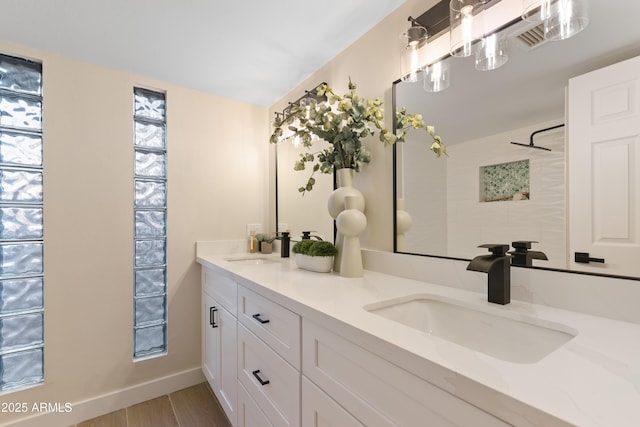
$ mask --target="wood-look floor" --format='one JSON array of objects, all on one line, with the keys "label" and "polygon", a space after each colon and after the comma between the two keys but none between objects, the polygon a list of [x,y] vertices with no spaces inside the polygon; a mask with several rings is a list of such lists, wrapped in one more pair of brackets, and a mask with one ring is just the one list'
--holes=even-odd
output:
[{"label": "wood-look floor", "polygon": [[207,383],[204,383],[166,395],[86,421],[76,424],[75,427],[232,427],[229,423]]}]

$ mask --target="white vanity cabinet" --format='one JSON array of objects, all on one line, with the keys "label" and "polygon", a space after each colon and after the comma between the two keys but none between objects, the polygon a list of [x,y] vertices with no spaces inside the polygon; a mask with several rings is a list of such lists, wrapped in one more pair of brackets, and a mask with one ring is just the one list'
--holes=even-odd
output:
[{"label": "white vanity cabinet", "polygon": [[340,331],[329,330],[304,316],[304,308],[294,311],[285,303],[279,304],[268,298],[269,293],[258,293],[259,287],[244,287],[243,278],[225,270],[203,268],[203,370],[224,410],[234,427],[299,427],[417,426],[424,425],[436,427],[466,426],[483,427],[507,427],[506,423],[445,391],[391,362],[371,348],[365,349],[360,341],[356,343],[340,335]]},{"label": "white vanity cabinet", "polygon": [[303,376],[302,379],[302,427],[362,427],[365,426],[356,419],[337,403],[310,381],[310,380]]},{"label": "white vanity cabinet", "polygon": [[[317,385],[361,423],[368,426],[406,426],[427,425],[431,427],[471,426],[480,427],[507,427],[508,424],[448,393],[380,357],[309,321],[303,320],[303,374]],[[321,418],[343,420],[346,415],[335,405],[325,405],[311,409],[305,400],[303,404],[303,419]],[[342,424],[339,422],[328,425],[359,425],[350,423]],[[311,421],[304,426],[315,426]],[[324,410],[324,414],[317,412]],[[315,415],[309,412],[316,411]]]},{"label": "white vanity cabinet", "polygon": [[[238,291],[238,382],[273,426],[278,427],[300,427],[300,401],[301,397],[300,380],[300,316],[293,312],[241,286]],[[250,404],[244,404],[248,409]]]},{"label": "white vanity cabinet", "polygon": [[273,427],[273,424],[270,423],[266,416],[261,410],[253,399],[248,393],[242,384],[239,384],[238,389],[238,427]]},{"label": "white vanity cabinet", "polygon": [[202,285],[202,315],[203,319],[202,332],[202,354],[203,372],[233,427],[237,424],[237,312],[237,302],[236,298],[237,288],[236,282],[228,275],[205,268],[203,272]]}]

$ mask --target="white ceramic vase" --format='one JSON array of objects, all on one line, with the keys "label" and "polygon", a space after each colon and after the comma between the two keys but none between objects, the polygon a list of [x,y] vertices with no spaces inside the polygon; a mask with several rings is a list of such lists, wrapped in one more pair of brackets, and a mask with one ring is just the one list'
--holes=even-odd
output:
[{"label": "white ceramic vase", "polygon": [[362,277],[363,273],[363,267],[359,236],[365,229],[367,224],[366,216],[358,208],[358,200],[356,196],[345,196],[345,209],[336,217],[336,227],[343,237],[341,252],[339,248],[338,257],[341,258],[339,275],[346,277]]},{"label": "white ceramic vase", "polygon": [[[344,168],[336,170],[338,188],[332,192],[328,200],[328,210],[332,218],[336,221],[338,216],[345,208],[345,197],[349,196],[355,198],[355,209],[364,212],[365,206],[365,199],[361,192],[353,186],[354,169],[348,168]],[[333,270],[340,273],[342,260],[340,255],[342,251],[343,241],[343,236],[338,228],[335,244],[338,250],[338,254],[334,259],[334,263]]]}]

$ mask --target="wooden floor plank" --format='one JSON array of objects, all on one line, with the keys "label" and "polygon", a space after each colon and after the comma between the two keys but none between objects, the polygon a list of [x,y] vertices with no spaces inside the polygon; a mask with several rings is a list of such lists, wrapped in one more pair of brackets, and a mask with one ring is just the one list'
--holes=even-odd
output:
[{"label": "wooden floor plank", "polygon": [[176,417],[175,417],[169,397],[166,395],[130,407],[126,409],[127,423],[127,427],[179,427]]},{"label": "wooden floor plank", "polygon": [[77,424],[76,427],[127,427],[126,414],[124,409],[122,409],[117,411],[89,420]]},{"label": "wooden floor plank", "polygon": [[176,416],[181,427],[232,427],[206,383],[202,383],[195,386],[184,389],[173,393],[169,395]]}]

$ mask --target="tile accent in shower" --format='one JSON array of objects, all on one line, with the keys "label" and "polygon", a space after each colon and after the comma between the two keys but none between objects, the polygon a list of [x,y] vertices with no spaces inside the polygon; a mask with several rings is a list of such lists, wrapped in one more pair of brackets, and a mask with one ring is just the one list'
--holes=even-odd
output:
[{"label": "tile accent in shower", "polygon": [[528,200],[530,195],[530,190],[529,179],[530,175],[529,168],[529,159],[480,167],[480,181],[481,187],[480,202],[512,201]]}]

